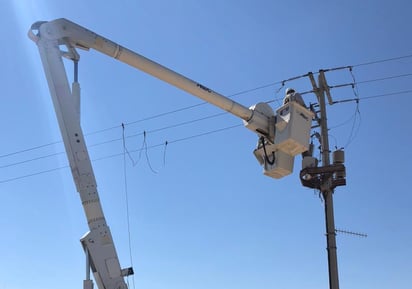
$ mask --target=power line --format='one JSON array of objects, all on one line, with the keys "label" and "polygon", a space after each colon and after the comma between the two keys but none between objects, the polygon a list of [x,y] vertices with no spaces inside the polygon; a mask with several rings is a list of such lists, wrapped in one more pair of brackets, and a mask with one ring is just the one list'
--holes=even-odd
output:
[{"label": "power line", "polygon": [[189,140],[200,137],[216,133],[229,130],[235,128],[241,127],[244,125],[240,124],[222,128],[207,132],[182,138],[167,142],[170,144],[171,143],[175,143]]},{"label": "power line", "polygon": [[[162,113],[151,116],[123,124],[126,126],[158,118],[177,113],[183,111],[192,109],[201,106],[208,104],[207,102],[203,102],[193,105]],[[5,154],[0,156],[0,158],[3,158],[22,153],[39,149],[40,148],[51,146],[57,144],[61,144],[63,141],[54,141],[49,143],[29,148]],[[244,94],[262,89],[279,84],[279,82],[272,83],[245,90],[230,95],[227,97],[232,97]],[[84,134],[88,136],[101,133],[120,128],[121,125],[114,126]],[[200,120],[204,120],[210,118],[211,118],[225,114],[224,112],[219,114],[203,118]],[[119,141],[121,139],[114,139],[107,142]],[[198,121],[197,119],[192,122]],[[187,122],[185,123],[191,123]]]},{"label": "power line", "polygon": [[335,104],[342,103],[365,100],[380,98],[389,96],[400,95],[405,94],[412,93],[412,88],[411,90],[407,90],[395,92],[381,94],[363,97],[357,98],[345,99],[332,102]]},{"label": "power line", "polygon": [[[351,102],[355,101],[366,100],[385,97],[390,96],[412,93],[412,90],[404,90],[406,91],[401,91],[370,96],[359,98],[344,99],[342,100],[334,101],[334,104]],[[227,112],[223,112],[221,113],[215,114],[201,118],[179,123],[172,125],[148,131],[146,133],[152,133],[161,131],[196,122],[209,119],[227,114]],[[19,165],[51,157],[66,154],[62,151],[57,153],[49,154],[42,156],[8,164],[0,166],[0,168],[5,168]],[[94,147],[114,142],[121,140],[123,138],[116,138],[110,140],[90,145],[89,147]],[[125,138],[130,138],[142,135],[144,134],[142,133],[131,135]],[[182,138],[184,139],[173,141],[169,141],[168,143],[178,142],[187,138]],[[265,102],[269,104],[277,100],[271,100]],[[343,124],[333,127],[335,128],[347,123],[346,120]],[[206,133],[211,135],[214,131]],[[47,145],[45,145],[38,147],[43,147]],[[16,152],[12,154],[17,154]],[[215,131],[218,132],[219,130]],[[23,151],[29,151],[28,150]]]},{"label": "power line", "polygon": [[412,90],[405,90],[403,91],[396,92],[390,93],[388,93],[376,95],[365,97],[359,98],[362,100],[364,100],[378,98],[389,96],[405,94],[410,93],[412,93]]},{"label": "power line", "polygon": [[0,181],[0,184],[5,183],[6,183],[22,179],[26,178],[43,174],[48,173],[55,171],[61,170],[62,169],[69,168],[69,166],[67,165],[65,166],[63,166],[46,170],[41,171],[25,175],[17,177],[7,179],[3,180]]},{"label": "power line", "polygon": [[[368,100],[390,96],[400,95],[405,94],[412,93],[412,90],[406,90],[402,91],[369,96],[351,99],[349,99],[338,101],[333,102],[335,103],[342,103],[356,101]],[[242,126],[243,125],[240,124],[218,129],[207,132],[178,139],[165,142],[168,144],[176,143],[190,140],[195,138],[212,134],[235,128]],[[59,167],[34,173],[13,178],[6,179],[4,180],[0,180],[0,184],[10,182],[21,179],[38,175],[55,171],[70,167],[68,166],[62,166],[64,167]],[[116,154],[110,155],[96,159],[92,161],[98,161],[112,158],[117,157],[122,155],[124,153],[120,153]],[[165,145],[165,143],[155,145],[149,146],[145,149],[151,149]],[[145,148],[134,150],[129,152],[139,152]],[[273,101],[268,101],[269,103]]]},{"label": "power line", "polygon": [[[367,83],[387,80],[405,77],[412,76],[411,72],[406,74],[402,74],[356,82],[353,76],[354,82],[340,85],[331,86],[328,88],[338,88],[348,86],[354,87],[356,85]],[[167,115],[176,113],[206,104],[208,102],[203,102],[198,104],[178,109],[148,117],[125,124],[129,125],[161,117]],[[304,74],[304,75],[293,77],[282,81],[276,82],[246,90],[230,95],[231,97],[269,87],[278,84],[282,84],[280,89],[284,86],[286,82],[305,77],[309,74]],[[150,131],[150,133],[164,130],[208,119],[226,114],[226,112],[222,112],[217,114],[168,126]],[[34,150],[52,145],[62,143],[58,141],[10,153],[4,155],[0,155],[0,158],[6,157]],[[58,152],[60,153],[50,154],[15,163],[0,166],[0,168],[4,168],[42,159],[60,154],[64,154],[64,152]],[[121,140],[120,138],[110,140],[91,145],[89,146],[92,147],[101,145]],[[371,62],[372,63],[379,63],[408,57],[412,57],[412,55],[408,56],[387,59]],[[345,67],[340,67],[322,70],[325,71],[330,71],[342,69],[350,69],[352,75],[352,66],[343,66]],[[119,128],[119,126],[112,127],[86,134],[86,135],[90,135],[99,133],[117,128]],[[336,101],[333,103],[342,103],[357,100],[355,99],[348,99],[346,100]],[[373,98],[385,96],[389,94],[370,96]],[[313,91],[301,92],[301,94],[313,93]],[[127,137],[129,138],[141,135],[141,133]],[[367,65],[365,64],[358,64],[354,66]],[[397,92],[390,94],[389,95],[398,94]],[[406,93],[410,91],[404,91],[402,93]],[[274,100],[266,102],[269,103],[274,102],[272,101]]]},{"label": "power line", "polygon": [[365,66],[376,64],[393,61],[409,58],[412,58],[412,54],[408,54],[410,55],[406,55],[397,57],[389,58],[373,61],[361,63],[354,65],[352,65],[352,67],[356,67]]},{"label": "power line", "polygon": [[[224,131],[243,126],[240,124],[237,125],[235,125],[222,128],[202,133],[169,141],[163,143],[150,146],[143,147],[139,149],[129,151],[129,153],[141,152],[147,150],[174,143],[182,142],[191,140],[200,137]],[[14,181],[51,172],[56,171],[63,169],[69,168],[69,165],[59,167],[41,171],[8,179],[0,180],[0,184]],[[125,154],[122,152],[118,153],[91,160],[94,162],[105,160],[116,157],[122,156]]]},{"label": "power line", "polygon": [[[227,97],[232,97],[248,93],[273,86],[281,84],[279,90],[284,87],[285,83],[302,78],[307,76],[309,74],[305,74],[299,76],[293,77],[280,81],[274,82],[238,92],[230,95]],[[197,104],[158,114],[137,120],[130,122],[124,124],[127,125],[132,125],[137,123],[146,121],[162,117],[198,107],[207,104],[207,102],[202,102]],[[349,66],[345,66],[327,69],[323,69],[323,71],[331,71],[341,69],[351,69],[354,67],[366,66],[381,63],[403,59],[410,58],[412,57],[412,54],[406,55],[397,57],[389,58],[373,61],[361,63]],[[0,158],[3,158],[35,150],[53,145],[63,143],[60,141],[55,141],[49,143],[1,155],[0,154]],[[355,83],[351,84],[347,84],[339,86],[334,86],[330,88],[337,88],[337,87],[381,81],[398,78],[412,76],[412,72],[407,74],[404,74],[369,80],[363,81],[359,81]],[[87,136],[105,132],[110,130],[117,129],[121,126],[118,125],[116,126],[110,127],[88,133],[84,134]],[[108,141],[109,142],[118,141],[119,139]],[[313,91],[308,91],[306,93],[310,93]],[[20,162],[25,163],[26,161]]]},{"label": "power line", "polygon": [[[129,200],[128,183],[127,173],[126,158],[126,153],[129,154],[126,147],[125,136],[125,131],[123,123],[122,126],[122,133],[123,155],[123,163],[124,185],[125,198],[126,214],[127,225],[128,239],[128,244],[129,252],[130,264],[133,269],[132,244],[131,237],[130,220]],[[132,276],[133,284],[133,288],[135,288],[134,277],[135,276]]]},{"label": "power line", "polygon": [[[208,104],[208,102],[204,101],[193,105],[180,108],[166,112],[161,113],[151,116],[147,117],[137,120],[129,122],[124,124],[126,126],[146,121],[151,120],[169,115],[188,110],[202,106]],[[227,97],[231,98],[240,95],[245,94],[256,91],[262,89],[277,85],[281,83],[281,81],[277,81],[279,82],[275,82],[259,86],[249,89],[244,90],[239,92],[228,95]],[[119,126],[114,126],[112,127],[111,127],[99,130],[86,134],[86,136],[89,135],[100,133],[119,128]]]},{"label": "power line", "polygon": [[[227,114],[227,112],[223,112],[219,113],[200,118],[195,119],[188,121],[175,124],[159,128],[136,134],[130,135],[126,137],[127,139],[143,135],[146,133],[154,133],[181,126],[217,117]],[[0,168],[5,168],[14,166],[43,159],[59,155],[63,155],[66,152],[62,151],[57,153],[49,154],[29,159],[22,161],[12,163],[0,166]],[[89,145],[88,147],[94,147],[111,143],[115,142],[120,141],[123,139],[121,138],[115,138],[110,140]],[[124,128],[124,123],[120,126]],[[135,163],[133,159],[132,161],[134,163]]]},{"label": "power line", "polygon": [[[182,142],[190,140],[204,136],[216,133],[225,131],[239,127],[244,126],[241,124],[236,124],[238,125],[234,125],[218,129],[213,130],[206,132],[185,137],[169,141],[163,142],[158,144],[140,148],[140,149],[131,150],[128,152],[133,153],[142,152],[142,151],[156,148],[174,143]],[[121,153],[117,153],[115,154],[114,154],[95,159],[92,161],[98,161],[112,158],[121,156],[123,154]]]},{"label": "power line", "polygon": [[57,152],[59,153],[55,153],[42,156],[25,160],[8,164],[0,166],[0,170],[1,169],[14,166],[23,164],[39,160],[55,156],[60,155],[65,153],[63,152]]},{"label": "power line", "polygon": [[[355,138],[357,134],[360,127],[361,121],[361,115],[359,109],[359,102],[356,102],[356,107],[355,112],[353,116],[353,121],[350,133],[347,141],[345,145],[343,146],[346,148],[348,148],[351,143]],[[358,120],[358,124],[359,122],[357,129],[355,129],[355,126]]]},{"label": "power line", "polygon": [[397,75],[381,78],[373,79],[369,80],[361,81],[356,82],[356,84],[361,84],[375,82],[387,80],[395,79],[399,78],[412,76],[412,73],[408,73],[406,74]]},{"label": "power line", "polygon": [[61,141],[56,141],[42,145],[37,146],[30,148],[17,151],[9,153],[2,155],[0,155],[0,158],[8,157],[14,155],[30,151],[38,149],[49,146],[61,143]]},{"label": "power line", "polygon": [[[176,143],[190,140],[195,138],[212,134],[235,128],[242,126],[243,125],[239,124],[235,125],[219,129],[218,129],[203,133],[182,138],[170,141],[167,141],[167,144]],[[334,102],[337,103],[342,103],[354,101],[368,100],[390,96],[399,95],[410,93],[412,93],[412,90],[404,90],[406,91],[401,91],[370,96],[352,99],[348,99]],[[68,166],[63,166],[61,167],[55,168],[38,172],[4,180],[0,180],[0,184],[14,181],[34,176],[55,171],[70,167]],[[116,154],[110,155],[96,159],[92,161],[98,161],[112,158],[117,157],[123,155],[123,153]],[[155,145],[149,146],[145,149],[151,149],[165,145],[165,143]],[[129,152],[139,152],[145,148],[134,150]]]}]

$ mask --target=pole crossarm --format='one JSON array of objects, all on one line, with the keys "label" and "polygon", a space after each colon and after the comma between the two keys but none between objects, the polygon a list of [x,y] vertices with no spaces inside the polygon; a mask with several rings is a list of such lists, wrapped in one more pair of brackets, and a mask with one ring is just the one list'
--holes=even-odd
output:
[{"label": "pole crossarm", "polygon": [[322,186],[324,186],[325,182],[331,179],[331,184],[330,188],[332,190],[338,186],[346,186],[346,178],[339,177],[346,172],[345,166],[342,164],[332,164],[332,165],[320,167],[311,167],[305,168],[300,171],[300,179],[303,186],[315,189],[321,190]]}]

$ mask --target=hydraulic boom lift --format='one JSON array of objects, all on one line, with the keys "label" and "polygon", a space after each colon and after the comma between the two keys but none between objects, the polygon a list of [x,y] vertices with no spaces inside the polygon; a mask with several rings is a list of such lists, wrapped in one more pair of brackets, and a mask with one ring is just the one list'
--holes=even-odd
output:
[{"label": "hydraulic boom lift", "polygon": [[[29,37],[37,44],[40,54],[62,136],[76,188],[79,193],[90,231],[80,239],[86,255],[87,272],[84,289],[93,289],[93,283],[89,275],[91,269],[99,289],[127,289],[124,277],[133,274],[133,268],[121,269],[111,233],[104,216],[97,189],[97,185],[80,122],[80,87],[77,73],[80,57],[76,49],[94,49],[160,79],[220,108],[242,119],[246,127],[258,134],[259,141],[254,153],[263,168],[264,174],[278,179],[292,173],[294,156],[308,150],[311,124],[313,113],[295,101],[288,102],[277,110],[276,115],[268,104],[260,103],[248,108],[214,91],[203,85],[173,71],[66,19],[59,19],[49,22],[35,22],[29,31]],[[74,61],[74,80],[70,88],[62,57]]]}]

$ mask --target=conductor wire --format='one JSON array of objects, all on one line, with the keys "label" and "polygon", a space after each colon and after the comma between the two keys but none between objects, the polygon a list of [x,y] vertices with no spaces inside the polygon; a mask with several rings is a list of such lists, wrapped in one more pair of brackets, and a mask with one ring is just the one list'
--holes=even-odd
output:
[{"label": "conductor wire", "polygon": [[[128,151],[126,147],[125,136],[125,127],[123,123],[122,124],[122,129],[123,151],[123,164],[124,186],[125,194],[126,210],[127,228],[128,234],[128,238],[129,256],[132,269],[133,267],[133,262],[132,251],[131,240],[130,219],[129,205],[128,188],[127,167],[126,156],[127,154],[130,158],[130,154]],[[132,277],[133,284],[133,288],[135,288],[135,286],[134,277]],[[128,280],[129,276],[127,279],[127,284]],[[128,285],[129,288],[129,284],[126,285]]]}]

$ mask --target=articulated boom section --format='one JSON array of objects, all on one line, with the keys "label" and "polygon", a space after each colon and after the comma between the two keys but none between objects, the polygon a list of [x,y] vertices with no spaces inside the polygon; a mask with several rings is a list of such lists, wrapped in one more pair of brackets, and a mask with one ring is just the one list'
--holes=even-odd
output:
[{"label": "articulated boom section", "polygon": [[[71,91],[62,58],[62,54],[77,62],[76,56],[70,48],[68,53],[63,53],[60,49],[60,39],[43,38],[41,33],[36,36],[36,42],[38,46],[60,128],[73,177],[83,205],[90,231],[83,237],[81,241],[86,253],[87,260],[94,274],[94,278],[99,289],[123,289],[127,288],[120,265],[110,231],[105,219],[99,198],[95,177],[80,124],[80,91],[79,84],[75,82]],[[93,288],[90,279],[85,281],[85,289]],[[131,269],[125,271],[131,274]],[[63,43],[68,45],[71,43]]]}]

